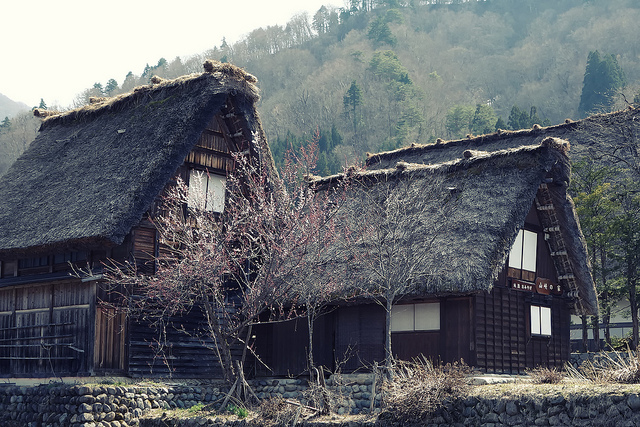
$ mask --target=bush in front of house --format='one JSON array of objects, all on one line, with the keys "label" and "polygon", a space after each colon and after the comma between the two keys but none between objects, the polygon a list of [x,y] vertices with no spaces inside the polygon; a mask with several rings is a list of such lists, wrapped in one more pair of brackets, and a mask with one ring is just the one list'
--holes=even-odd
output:
[{"label": "bush in front of house", "polygon": [[379,418],[403,425],[408,425],[412,423],[419,424],[444,405],[460,397],[464,397],[469,387],[466,381],[466,377],[469,372],[469,367],[462,363],[435,365],[429,360],[424,359],[413,362],[395,361],[392,377],[383,384],[382,412]]}]

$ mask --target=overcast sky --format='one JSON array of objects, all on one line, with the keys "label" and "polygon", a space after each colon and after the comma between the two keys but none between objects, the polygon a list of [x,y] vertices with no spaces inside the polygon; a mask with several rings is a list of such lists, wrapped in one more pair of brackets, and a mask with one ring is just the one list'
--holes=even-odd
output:
[{"label": "overcast sky", "polygon": [[0,14],[0,93],[15,101],[25,103],[30,107],[38,105],[42,97],[48,105],[69,106],[76,95],[98,82],[104,84],[113,77],[120,85],[128,72],[140,75],[146,64],[155,65],[162,56],[170,61],[176,57],[186,58],[220,45],[223,36],[230,43],[237,41],[254,29],[276,24],[283,25],[296,13],[307,11],[311,16],[323,5],[343,6],[343,0],[248,0],[232,1],[210,0],[153,1],[125,0],[10,0],[2,3]]}]

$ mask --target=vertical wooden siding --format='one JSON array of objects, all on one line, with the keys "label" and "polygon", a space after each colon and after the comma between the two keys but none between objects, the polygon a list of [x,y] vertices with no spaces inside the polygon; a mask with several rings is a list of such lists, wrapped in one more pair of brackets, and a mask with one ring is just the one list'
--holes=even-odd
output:
[{"label": "vertical wooden siding", "polygon": [[[539,366],[552,367],[561,367],[568,359],[570,351],[569,330],[570,319],[569,308],[565,300],[558,297],[547,297],[525,292],[514,291],[505,287],[495,286],[491,292],[479,294],[475,299],[476,321],[476,330],[477,366],[489,372],[508,373],[523,373],[525,369]],[[531,304],[537,304],[551,307],[552,319],[552,337],[537,337],[530,334],[529,314]]]},{"label": "vertical wooden siding", "polygon": [[127,316],[124,310],[111,307],[101,307],[96,310],[96,317],[95,324],[96,330],[95,335],[94,370],[98,372],[125,372],[126,368],[127,354],[126,336],[127,332]]},{"label": "vertical wooden siding", "polygon": [[335,357],[337,361],[346,361],[343,366],[346,373],[371,365],[374,361],[381,362],[385,359],[384,348],[385,315],[382,307],[376,304],[339,307],[336,314],[336,328]]},{"label": "vertical wooden siding", "polygon": [[[255,326],[253,330],[256,337],[255,345],[256,351],[262,362],[254,361],[254,374],[262,376],[274,375],[279,376],[295,376],[308,373],[308,327],[306,318],[302,317],[284,322],[270,323]],[[334,370],[334,312],[329,312],[319,317],[314,324],[314,362],[316,366],[323,366],[332,371]]]},{"label": "vertical wooden siding", "polygon": [[94,317],[90,314],[93,283],[82,283],[78,280],[24,286],[11,287],[0,290],[0,375],[7,377],[20,376],[88,375],[91,371],[91,362],[93,354]]}]

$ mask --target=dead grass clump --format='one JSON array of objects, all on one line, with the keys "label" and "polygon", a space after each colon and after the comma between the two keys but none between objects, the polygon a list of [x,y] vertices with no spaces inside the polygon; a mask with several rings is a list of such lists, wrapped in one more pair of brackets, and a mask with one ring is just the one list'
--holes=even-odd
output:
[{"label": "dead grass clump", "polygon": [[531,377],[533,384],[557,384],[561,382],[564,378],[564,373],[556,368],[536,367],[538,368],[527,370],[526,372]]},{"label": "dead grass clump", "polygon": [[602,352],[600,358],[586,361],[578,368],[571,367],[569,371],[574,379],[586,380],[598,383],[609,383],[636,384],[640,383],[640,347],[635,351],[631,351],[628,347],[626,352],[620,352],[612,354]]},{"label": "dead grass clump", "polygon": [[383,384],[383,410],[385,414],[381,418],[388,418],[401,424],[418,423],[423,421],[445,404],[465,395],[469,387],[465,380],[470,368],[463,363],[458,363],[436,366],[431,361],[424,359],[416,362],[397,362],[393,370],[393,378]]},{"label": "dead grass clump", "polygon": [[301,413],[301,407],[286,403],[284,399],[279,397],[275,397],[265,400],[263,400],[257,410],[257,416],[254,420],[255,425],[266,426],[264,427],[289,426],[295,425]]}]

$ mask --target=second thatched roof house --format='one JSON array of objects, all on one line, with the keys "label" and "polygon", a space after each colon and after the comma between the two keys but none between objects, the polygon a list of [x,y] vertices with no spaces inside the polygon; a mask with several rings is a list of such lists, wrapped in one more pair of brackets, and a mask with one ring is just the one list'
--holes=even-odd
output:
[{"label": "second thatched roof house", "polygon": [[[422,354],[437,360],[452,362],[460,359],[485,371],[517,373],[538,366],[561,367],[569,358],[569,326],[571,313],[594,314],[598,306],[585,245],[573,204],[567,193],[570,171],[567,142],[549,137],[540,144],[490,152],[459,151],[459,159],[429,165],[401,162],[378,169],[334,176],[314,181],[320,190],[332,188],[340,181],[349,180],[348,196],[341,213],[346,226],[354,229],[353,243],[346,251],[337,244],[326,260],[335,279],[358,289],[375,290],[394,283],[412,282],[394,302],[391,316],[392,350],[396,357],[407,360]],[[338,305],[317,321],[315,362],[332,367],[336,360],[347,360],[344,369],[354,370],[384,359],[385,309],[372,301],[357,299]],[[278,374],[297,373],[305,370],[303,363],[280,353],[282,345],[295,346],[302,352],[307,339],[304,329],[291,322],[265,328],[257,333],[259,352]]]}]

